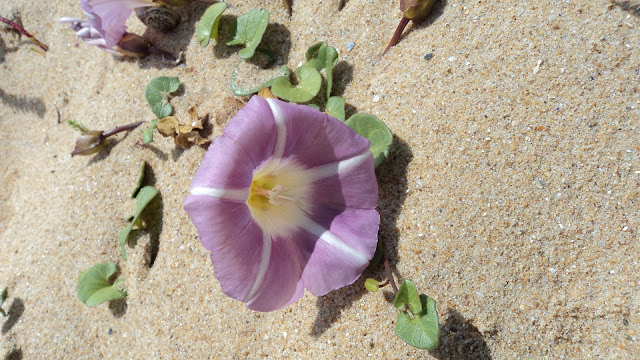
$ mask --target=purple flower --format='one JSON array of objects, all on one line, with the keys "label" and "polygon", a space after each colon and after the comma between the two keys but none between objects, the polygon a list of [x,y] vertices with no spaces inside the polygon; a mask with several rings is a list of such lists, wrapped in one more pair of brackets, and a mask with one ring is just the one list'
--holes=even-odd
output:
[{"label": "purple flower", "polygon": [[93,28],[97,30],[106,43],[105,45],[108,49],[116,46],[126,31],[126,20],[134,9],[147,6],[153,5],[153,0],[81,0],[81,6]]},{"label": "purple flower", "polygon": [[248,308],[260,311],[276,310],[298,300],[306,289],[318,296],[352,283],[360,276],[375,252],[380,215],[376,211],[378,192],[369,141],[338,120],[312,108],[254,96],[234,118],[209,148],[192,182],[190,195],[186,198],[184,207],[198,230],[202,244],[210,252],[216,275],[224,292],[231,297],[245,302]]},{"label": "purple flower", "polygon": [[61,23],[68,23],[70,26],[76,33],[77,38],[81,39],[88,44],[95,46],[105,51],[114,55],[125,55],[137,57],[147,55],[149,48],[149,42],[143,38],[135,34],[125,32],[117,44],[112,46],[108,46],[106,41],[102,36],[99,31],[92,26],[89,22],[80,19],[72,18],[62,18],[58,20]]}]

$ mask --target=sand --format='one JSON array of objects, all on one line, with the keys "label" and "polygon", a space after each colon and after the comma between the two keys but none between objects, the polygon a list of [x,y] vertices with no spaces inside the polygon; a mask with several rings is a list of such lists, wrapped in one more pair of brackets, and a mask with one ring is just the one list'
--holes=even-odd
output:
[{"label": "sand", "polygon": [[[210,115],[214,125],[209,138],[214,138],[235,111],[229,83],[231,71],[240,62],[235,49],[213,44],[203,49],[195,40],[194,27],[206,5],[193,5],[183,11],[183,22],[173,34],[147,33],[157,46],[176,54],[183,50],[185,62],[177,66],[156,57],[124,61],[76,40],[70,28],[55,21],[62,16],[82,16],[78,1],[13,1],[0,3],[0,15],[10,18],[18,12],[26,28],[51,48],[43,55],[29,42],[2,27],[0,37],[0,286],[7,285],[10,293],[3,307],[10,315],[1,319],[0,356],[11,359],[180,359],[233,358],[411,359],[640,358],[640,308],[638,255],[640,163],[640,4],[636,1],[440,1],[432,15],[419,25],[409,25],[398,45],[379,59],[401,16],[395,1],[349,0],[340,12],[335,1],[294,1],[291,18],[278,1],[231,1],[222,25],[228,27],[234,17],[262,6],[271,13],[267,44],[279,54],[275,64],[296,68],[309,46],[323,39],[340,51],[335,90],[347,100],[349,114],[357,111],[373,114],[387,123],[395,137],[389,160],[378,169],[382,246],[397,276],[409,279],[436,300],[441,323],[441,347],[432,351],[415,350],[394,336],[396,311],[383,294],[364,291],[363,280],[319,298],[307,293],[299,302],[272,313],[255,313],[222,293],[208,256],[182,206],[192,177],[205,153],[203,148],[176,149],[171,139],[157,136],[152,146],[140,147],[140,131],[116,136],[110,149],[89,157],[69,157],[77,134],[63,123],[72,117],[93,129],[106,130],[129,122],[154,119],[142,94],[149,80],[159,75],[179,76],[184,88],[172,101],[177,115],[183,117],[191,104]],[[150,180],[162,194],[150,211],[155,220],[128,250],[129,262],[121,261],[116,235],[135,206],[130,196],[142,161],[150,164]],[[116,261],[127,281],[127,300],[88,308],[76,298],[77,275],[93,264]],[[144,26],[132,16],[129,30],[142,35]],[[363,276],[383,279],[381,266]]]}]

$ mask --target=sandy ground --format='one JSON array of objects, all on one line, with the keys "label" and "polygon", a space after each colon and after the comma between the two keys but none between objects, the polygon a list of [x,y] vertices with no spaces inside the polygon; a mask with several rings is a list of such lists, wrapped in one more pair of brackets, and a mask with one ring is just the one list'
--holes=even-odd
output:
[{"label": "sandy ground", "polygon": [[[195,42],[194,25],[206,7],[194,4],[183,11],[183,21],[174,34],[146,34],[160,47],[174,53],[184,50],[185,62],[178,67],[154,57],[123,61],[82,43],[76,46],[73,31],[55,21],[62,16],[82,16],[78,1],[15,1],[0,3],[0,15],[10,18],[18,13],[25,27],[51,48],[42,56],[27,40],[0,28],[0,284],[9,287],[8,316],[1,319],[0,356],[10,359],[154,359],[257,358],[390,359],[640,358],[640,297],[639,293],[640,171],[640,3],[636,1],[440,1],[431,17],[417,26],[410,25],[398,45],[376,62],[401,17],[396,1],[349,0],[339,13],[336,1],[294,0],[291,18],[278,1],[230,1],[222,27],[228,27],[234,17],[262,6],[272,15],[266,43],[279,54],[276,64],[296,68],[308,46],[323,39],[340,51],[335,90],[346,98],[349,112],[370,112],[386,122],[396,137],[390,158],[378,171],[380,187],[381,241],[397,275],[414,281],[419,289],[436,299],[441,322],[441,346],[432,352],[413,349],[393,335],[396,312],[381,293],[366,293],[362,280],[318,299],[310,294],[282,311],[255,313],[222,293],[207,254],[181,205],[205,151],[201,146],[177,151],[171,139],[157,137],[152,147],[139,147],[140,131],[117,136],[110,149],[91,157],[69,157],[77,134],[63,123],[73,117],[91,128],[105,130],[120,124],[153,118],[143,95],[147,81],[159,75],[179,76],[184,88],[172,101],[179,117],[194,103],[212,118],[214,138],[234,111],[229,74],[240,60],[234,49],[221,45],[202,48]],[[150,179],[162,195],[149,212],[157,219],[129,250],[129,262],[121,262],[116,235],[135,205],[129,197],[142,160],[150,164]],[[95,263],[118,261],[129,295],[125,301],[88,308],[75,297],[78,274]],[[141,35],[145,28],[132,16],[128,29]],[[366,276],[382,278],[380,267]]]}]

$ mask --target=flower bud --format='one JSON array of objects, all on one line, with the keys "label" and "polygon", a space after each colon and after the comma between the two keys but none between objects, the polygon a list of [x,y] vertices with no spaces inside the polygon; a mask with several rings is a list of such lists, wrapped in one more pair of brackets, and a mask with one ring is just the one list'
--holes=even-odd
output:
[{"label": "flower bud", "polygon": [[123,54],[127,56],[138,57],[142,57],[148,55],[150,45],[148,41],[142,37],[138,35],[126,32],[119,41],[118,44],[118,51]]},{"label": "flower bud", "polygon": [[403,13],[403,16],[406,18],[417,22],[427,17],[430,13],[436,0],[400,0],[400,9]]},{"label": "flower bud", "polygon": [[104,137],[102,131],[96,131],[94,130],[83,133],[76,141],[75,147],[71,154],[72,156],[79,155],[90,155],[98,152],[104,143]]}]

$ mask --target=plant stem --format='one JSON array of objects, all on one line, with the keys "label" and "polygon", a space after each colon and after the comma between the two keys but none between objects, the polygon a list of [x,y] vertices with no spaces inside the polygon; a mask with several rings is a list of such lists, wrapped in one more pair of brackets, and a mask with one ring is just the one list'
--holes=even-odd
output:
[{"label": "plant stem", "polygon": [[387,274],[388,281],[390,282],[395,294],[397,295],[398,291],[398,289],[393,278],[393,276],[388,259],[387,260],[385,256],[384,263],[384,264]]},{"label": "plant stem", "polygon": [[45,51],[47,51],[49,47],[38,40],[28,32],[21,26],[13,21],[12,21],[0,16],[0,21],[7,24],[17,30],[22,34],[29,38],[29,39]]},{"label": "plant stem", "polygon": [[141,121],[139,122],[133,123],[113,128],[113,129],[106,131],[102,132],[102,137],[103,139],[111,136],[121,132],[130,130],[134,129],[144,122],[145,121]]},{"label": "plant stem", "polygon": [[397,43],[400,39],[402,33],[404,29],[410,20],[411,19],[405,18],[407,17],[402,17],[402,18],[396,29],[394,34],[385,50],[384,51],[380,56],[384,56],[389,49],[397,44]]}]

